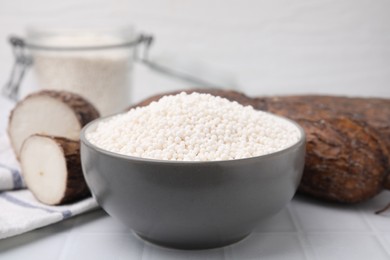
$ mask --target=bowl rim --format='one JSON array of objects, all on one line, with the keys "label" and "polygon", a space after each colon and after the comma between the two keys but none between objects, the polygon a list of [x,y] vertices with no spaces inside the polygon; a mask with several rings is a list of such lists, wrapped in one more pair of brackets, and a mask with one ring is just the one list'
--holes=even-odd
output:
[{"label": "bowl rim", "polygon": [[304,146],[306,143],[306,136],[305,132],[301,126],[295,121],[288,118],[265,111],[259,110],[260,111],[271,115],[277,117],[290,123],[294,125],[300,133],[300,137],[298,141],[291,145],[281,150],[267,154],[251,157],[237,159],[227,160],[200,161],[168,160],[146,158],[127,155],[109,151],[105,149],[101,148],[94,144],[90,142],[86,136],[87,131],[92,127],[103,121],[108,120],[116,116],[127,113],[128,111],[121,112],[113,114],[108,116],[97,118],[87,124],[81,129],[80,136],[80,142],[91,149],[95,150],[99,152],[108,156],[134,161],[145,163],[154,163],[172,165],[194,165],[192,164],[200,165],[219,164],[245,162],[253,160],[264,160],[281,155],[295,149],[303,144]]}]

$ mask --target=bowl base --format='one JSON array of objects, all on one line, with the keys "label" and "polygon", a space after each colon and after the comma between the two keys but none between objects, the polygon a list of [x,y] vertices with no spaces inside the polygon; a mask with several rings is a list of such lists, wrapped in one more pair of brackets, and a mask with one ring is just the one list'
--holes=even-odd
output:
[{"label": "bowl base", "polygon": [[174,242],[170,242],[162,241],[147,237],[148,236],[141,235],[138,233],[134,232],[134,234],[143,240],[144,240],[153,244],[160,246],[177,249],[190,250],[196,250],[209,249],[221,247],[230,245],[238,242],[244,239],[250,235],[250,233],[247,234],[238,238],[220,241],[208,241],[192,243],[183,243],[182,241]]}]

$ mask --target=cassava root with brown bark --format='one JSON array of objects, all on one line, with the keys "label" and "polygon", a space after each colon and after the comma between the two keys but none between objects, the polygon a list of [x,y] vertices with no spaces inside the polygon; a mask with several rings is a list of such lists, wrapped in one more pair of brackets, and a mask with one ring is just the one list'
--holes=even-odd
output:
[{"label": "cassava root with brown bark", "polygon": [[15,107],[11,112],[9,119],[8,132],[13,149],[20,162],[23,176],[27,186],[38,200],[49,205],[57,205],[69,203],[82,199],[90,195],[88,188],[84,179],[81,167],[79,135],[82,127],[99,116],[97,109],[83,97],[69,92],[49,90],[44,90],[31,94],[17,103]]},{"label": "cassava root with brown bark", "polygon": [[84,178],[81,166],[80,157],[80,145],[79,141],[71,140],[66,138],[42,135],[31,135],[24,143],[21,149],[20,160],[22,170],[22,174],[28,188],[40,202],[50,205],[57,205],[64,204],[76,201],[86,197],[90,195],[89,190]]}]

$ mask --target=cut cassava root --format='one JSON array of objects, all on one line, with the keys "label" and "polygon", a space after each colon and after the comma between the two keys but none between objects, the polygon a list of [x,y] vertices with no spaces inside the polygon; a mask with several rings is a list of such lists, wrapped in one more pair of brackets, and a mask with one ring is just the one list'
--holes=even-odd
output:
[{"label": "cut cassava root", "polygon": [[23,176],[27,186],[37,199],[43,203],[50,205],[57,205],[69,203],[86,197],[90,195],[87,185],[83,176],[80,159],[80,142],[61,137],[57,137],[41,135],[31,135],[23,144],[20,153],[20,160]]},{"label": "cut cassava root", "polygon": [[80,96],[69,92],[61,91],[44,90],[31,94],[19,102],[12,111],[9,118],[8,132],[12,146],[16,156],[20,161],[23,176],[27,186],[38,200],[49,205],[57,205],[69,203],[87,197],[90,193],[83,176],[80,159],[80,150],[79,135],[82,127],[94,119],[99,117],[99,113],[93,105]]},{"label": "cut cassava root", "polygon": [[80,131],[83,126],[94,119],[99,117],[99,113],[94,106],[85,99],[78,95],[68,92],[60,91],[44,90],[31,94],[18,103],[12,111],[9,118],[8,132],[12,146],[17,157],[19,157],[21,147],[25,139],[34,134],[41,134],[59,136],[65,137],[74,140],[78,140]]}]

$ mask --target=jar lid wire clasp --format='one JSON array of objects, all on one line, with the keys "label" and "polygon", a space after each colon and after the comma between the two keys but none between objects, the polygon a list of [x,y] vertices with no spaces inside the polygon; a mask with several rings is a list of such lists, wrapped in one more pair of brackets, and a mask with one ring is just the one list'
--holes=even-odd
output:
[{"label": "jar lid wire clasp", "polygon": [[21,38],[14,36],[9,37],[9,41],[12,47],[12,51],[14,56],[14,63],[12,67],[10,77],[8,81],[2,89],[2,94],[6,97],[14,101],[18,101],[20,85],[26,72],[28,67],[32,64],[32,58],[27,55],[25,45],[25,41]]}]

